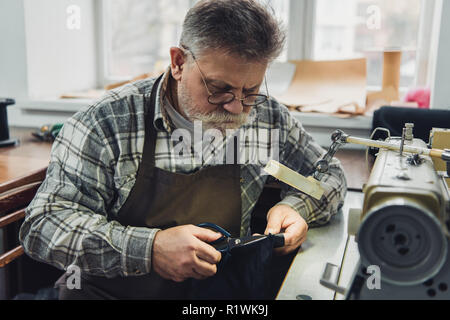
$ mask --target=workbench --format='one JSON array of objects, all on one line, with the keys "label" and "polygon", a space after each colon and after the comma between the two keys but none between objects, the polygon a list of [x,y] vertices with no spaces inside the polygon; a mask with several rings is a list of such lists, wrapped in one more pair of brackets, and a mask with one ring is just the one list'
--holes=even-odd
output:
[{"label": "workbench", "polygon": [[328,262],[338,266],[342,265],[339,283],[339,286],[347,288],[349,285],[355,268],[359,259],[359,255],[354,237],[347,234],[348,218],[348,213],[350,208],[362,208],[363,198],[363,193],[359,192],[349,191],[343,207],[337,215],[333,217],[329,224],[322,227],[309,229],[306,240],[295,257],[291,265],[277,296],[277,300],[335,300],[344,299],[345,297],[321,285],[320,280],[325,267]]},{"label": "workbench", "polygon": [[[5,183],[14,179],[28,174],[34,171],[47,167],[49,163],[52,143],[42,141],[32,136],[32,132],[39,129],[11,127],[10,132],[11,138],[19,138],[20,144],[16,146],[4,148],[0,148],[0,184]],[[337,152],[336,156],[342,163],[347,179],[348,187],[352,189],[362,189],[362,184],[367,181],[369,174],[366,165],[364,150],[350,150],[342,149]]]},{"label": "workbench", "polygon": [[10,128],[10,134],[12,138],[17,138],[21,141],[18,145],[4,148],[0,148],[0,185],[23,176],[47,167],[49,163],[52,144],[49,142],[43,142],[32,136],[31,132],[39,130],[37,129],[21,128]]}]

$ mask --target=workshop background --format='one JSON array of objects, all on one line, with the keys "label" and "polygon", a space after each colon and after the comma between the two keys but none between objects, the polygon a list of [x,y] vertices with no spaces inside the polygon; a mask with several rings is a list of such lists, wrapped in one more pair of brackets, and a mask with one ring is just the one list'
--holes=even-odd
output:
[{"label": "workshop background", "polygon": [[[389,114],[383,118],[392,119],[392,111],[400,123],[403,115],[397,111],[450,110],[450,0],[257,0],[270,6],[287,31],[287,44],[281,56],[270,65],[267,75],[269,93],[287,106],[319,144],[325,148],[330,146],[332,133],[339,128],[352,136],[369,138],[377,122],[373,115],[382,107],[389,107]],[[16,180],[25,173],[30,175],[35,193],[38,179],[44,177],[52,142],[67,119],[102,96],[107,91],[138,79],[157,76],[169,65],[169,47],[178,45],[183,17],[196,0],[0,0],[0,144],[20,144],[20,148],[0,149],[0,200],[9,191],[6,186],[19,186],[24,180]],[[343,209],[344,214],[329,225],[309,232],[309,239],[315,246],[306,247],[301,260],[288,277],[278,297],[282,299],[334,299],[337,294],[320,286],[319,279],[310,275],[321,273],[325,260],[340,264],[346,245],[353,244],[345,231],[349,210],[363,202],[362,186],[368,179],[364,146],[349,144],[341,147],[355,152],[337,154],[345,169],[351,191]],[[37,289],[44,285],[36,275],[50,272],[41,265],[42,271],[29,260],[12,265],[8,271],[0,265],[0,300],[23,291],[24,284]],[[17,245],[18,215],[9,234],[0,231],[0,261],[3,253]],[[300,283],[304,279],[304,292],[297,292],[294,283]],[[435,144],[439,135],[448,137],[448,131],[435,133]],[[350,280],[353,269],[351,265],[347,275]],[[431,128],[422,129],[427,136]],[[11,242],[11,248],[6,248],[5,242]],[[5,213],[0,206],[0,219]],[[403,125],[394,125],[401,132]],[[14,254],[21,255],[19,246]],[[31,269],[36,273],[22,272]],[[445,143],[437,146],[444,149]]]}]

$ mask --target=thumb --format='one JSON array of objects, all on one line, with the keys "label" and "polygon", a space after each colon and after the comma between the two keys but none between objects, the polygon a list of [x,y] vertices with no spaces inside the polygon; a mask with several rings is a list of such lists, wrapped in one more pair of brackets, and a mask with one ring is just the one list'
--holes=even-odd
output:
[{"label": "thumb", "polygon": [[266,229],[264,233],[265,235],[272,234],[276,234],[280,233],[282,224],[282,217],[281,215],[273,214],[269,216],[269,217]]},{"label": "thumb", "polygon": [[199,239],[200,240],[208,243],[216,240],[223,236],[221,233],[213,231],[209,229],[195,226],[194,229],[193,235]]}]

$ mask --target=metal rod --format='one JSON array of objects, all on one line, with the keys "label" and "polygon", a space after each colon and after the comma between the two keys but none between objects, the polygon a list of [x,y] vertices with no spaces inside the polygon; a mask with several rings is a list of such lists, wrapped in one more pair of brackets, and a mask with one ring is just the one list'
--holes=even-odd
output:
[{"label": "metal rod", "polygon": [[404,157],[403,156],[404,147],[405,143],[406,129],[404,128],[402,132],[402,135],[400,147],[400,157]]},{"label": "metal rod", "polygon": [[[357,137],[345,136],[345,142],[367,146],[375,148],[381,148],[396,151],[400,151],[400,144],[393,144],[388,142],[378,141],[371,140]],[[431,156],[431,157],[438,158],[442,159],[442,158],[447,156],[443,150],[437,149],[431,149],[423,148],[412,146],[405,145],[402,151],[415,154]]]}]

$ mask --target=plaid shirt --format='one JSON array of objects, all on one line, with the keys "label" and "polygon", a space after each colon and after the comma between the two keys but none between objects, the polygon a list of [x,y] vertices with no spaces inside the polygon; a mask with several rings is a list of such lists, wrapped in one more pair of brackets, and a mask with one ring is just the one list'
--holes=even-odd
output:
[{"label": "plaid shirt", "polygon": [[[20,230],[19,238],[27,254],[36,259],[64,270],[74,264],[87,274],[109,277],[138,275],[151,272],[151,256],[153,240],[158,229],[123,226],[116,221],[118,212],[125,202],[136,180],[137,171],[142,158],[145,133],[144,121],[146,112],[143,97],[149,95],[156,79],[146,79],[129,84],[109,92],[96,103],[83,109],[67,121],[54,143],[46,178],[26,211],[26,218]],[[324,154],[324,150],[316,144],[298,121],[292,117],[287,108],[271,98],[266,104],[257,107],[257,120],[248,125],[246,129],[279,129],[279,162],[304,175],[310,174],[316,161]],[[322,200],[318,201],[283,184],[280,204],[289,205],[301,215],[310,226],[326,224],[338,211],[346,194],[346,181],[339,160],[333,159],[328,172],[321,181],[326,191]],[[158,132],[155,154],[156,167],[172,172],[189,173],[213,164],[205,162],[199,163],[190,155],[191,161],[176,161],[173,150],[174,146],[171,136],[172,129],[170,120],[164,111],[165,96],[170,72],[166,72],[158,90],[153,123]],[[268,179],[261,171],[261,166],[250,164],[241,164],[241,187],[242,213],[241,236],[249,231],[251,213]],[[267,150],[269,141],[262,138],[253,142]]]}]

